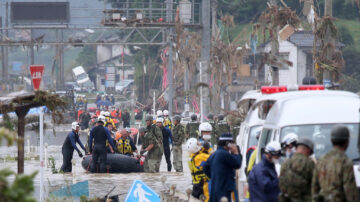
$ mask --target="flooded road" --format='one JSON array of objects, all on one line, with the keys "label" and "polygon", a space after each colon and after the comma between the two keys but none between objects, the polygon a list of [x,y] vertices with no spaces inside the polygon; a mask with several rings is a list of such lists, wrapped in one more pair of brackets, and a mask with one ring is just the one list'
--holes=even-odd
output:
[{"label": "flooded road", "polygon": [[[143,181],[159,194],[161,190],[165,189],[160,179],[164,175],[167,179],[166,184],[169,185],[175,184],[178,191],[179,191],[184,193],[187,188],[191,187],[191,175],[187,164],[188,154],[183,147],[183,161],[184,173],[177,173],[173,170],[172,172],[167,172],[167,166],[164,156],[161,163],[160,172],[152,174],[148,173],[111,174],[94,174],[88,173],[82,168],[81,163],[82,159],[78,157],[77,153],[75,151],[73,156],[76,161],[76,165],[73,168],[74,177],[72,174],[54,174],[51,172],[51,168],[45,168],[44,180],[45,184],[45,192],[48,193],[57,189],[63,186],[82,181],[87,180],[89,181],[89,189],[90,197],[104,197],[115,185],[116,187],[110,195],[122,194],[120,197],[120,201],[124,200],[127,192],[135,179],[139,179]],[[66,136],[69,131],[64,129],[70,128],[70,126],[62,126],[56,128],[56,136],[54,136],[51,129],[46,129],[45,134],[44,143],[48,143],[47,154],[47,159],[51,156],[54,157],[57,170],[62,166],[62,159],[61,148]],[[12,146],[10,147],[2,146],[0,148],[0,169],[7,167],[16,172],[17,170],[17,161],[13,160],[4,160],[6,157],[17,157],[17,146]],[[38,141],[34,131],[26,131],[25,136],[25,157],[38,155],[38,152],[27,153],[29,141],[31,145],[36,145]],[[30,158],[30,160],[25,160],[25,173],[30,174],[35,171],[39,170],[39,161]],[[34,182],[36,189],[34,195],[38,200],[39,197],[39,186],[40,180],[38,174]],[[82,133],[80,136],[81,141],[85,144],[87,138],[86,133]]]}]

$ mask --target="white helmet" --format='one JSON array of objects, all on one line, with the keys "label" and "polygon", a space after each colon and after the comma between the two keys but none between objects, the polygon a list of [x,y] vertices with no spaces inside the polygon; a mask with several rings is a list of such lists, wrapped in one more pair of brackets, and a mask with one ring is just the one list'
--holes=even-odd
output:
[{"label": "white helmet", "polygon": [[210,123],[206,122],[202,123],[199,125],[199,132],[201,133],[203,131],[212,131],[212,127]]},{"label": "white helmet", "polygon": [[71,125],[72,129],[72,130],[76,130],[77,127],[81,127],[80,126],[78,122],[72,122],[72,127]]},{"label": "white helmet", "polygon": [[271,155],[275,155],[280,156],[281,154],[281,146],[279,142],[275,141],[272,141],[268,143],[265,148],[265,153],[270,153]]},{"label": "white helmet", "polygon": [[99,121],[97,122],[103,122],[105,125],[106,119],[104,116],[100,115],[97,120]]},{"label": "white helmet", "polygon": [[105,113],[105,111],[101,111],[100,114],[100,116],[105,116],[106,111]]},{"label": "white helmet", "polygon": [[186,148],[189,153],[194,153],[198,152],[200,148],[197,143],[198,143],[197,139],[195,138],[191,138],[187,140],[186,144]]},{"label": "white helmet", "polygon": [[160,110],[159,110],[156,112],[157,116],[157,117],[162,116],[163,116],[163,112]]},{"label": "white helmet", "polygon": [[163,123],[164,121],[165,120],[161,117],[157,117],[159,118],[156,118],[156,123],[160,123],[159,122]]},{"label": "white helmet", "polygon": [[169,111],[168,110],[164,110],[163,113],[164,116],[168,116],[169,115]]},{"label": "white helmet", "polygon": [[298,140],[298,136],[294,133],[290,133],[286,135],[283,139],[281,143],[282,145],[286,146],[292,144],[296,144],[296,143]]},{"label": "white helmet", "polygon": [[106,111],[108,112],[105,112],[104,116],[106,117],[110,117],[110,112]]}]

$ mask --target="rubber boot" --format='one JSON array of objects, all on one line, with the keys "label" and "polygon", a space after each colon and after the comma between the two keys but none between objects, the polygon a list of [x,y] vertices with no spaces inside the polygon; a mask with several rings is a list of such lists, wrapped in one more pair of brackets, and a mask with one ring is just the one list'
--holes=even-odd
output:
[{"label": "rubber boot", "polygon": [[168,173],[169,171],[170,173],[172,169],[172,165],[171,164],[167,164]]}]

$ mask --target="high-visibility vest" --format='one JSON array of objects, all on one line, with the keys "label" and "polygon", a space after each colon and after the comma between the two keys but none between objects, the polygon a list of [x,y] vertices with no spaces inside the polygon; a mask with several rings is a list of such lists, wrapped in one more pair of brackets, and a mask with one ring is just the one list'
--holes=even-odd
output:
[{"label": "high-visibility vest", "polygon": [[197,184],[201,182],[202,181],[207,180],[207,176],[205,174],[201,165],[202,162],[206,162],[206,161],[210,156],[210,154],[206,153],[202,150],[192,155],[190,160],[189,163],[189,167],[191,172],[193,184]]},{"label": "high-visibility vest", "polygon": [[120,138],[118,141],[118,148],[117,146],[119,153],[124,154],[132,154],[132,149],[130,144],[130,140],[128,139],[124,140]]}]

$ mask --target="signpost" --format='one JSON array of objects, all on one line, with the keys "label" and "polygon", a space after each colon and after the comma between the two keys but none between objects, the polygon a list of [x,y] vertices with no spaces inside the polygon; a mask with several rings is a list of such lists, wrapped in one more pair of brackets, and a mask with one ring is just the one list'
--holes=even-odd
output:
[{"label": "signpost", "polygon": [[125,202],[160,202],[160,196],[143,182],[140,180],[134,180],[134,181],[126,197]]},{"label": "signpost", "polygon": [[[44,183],[43,179],[44,173],[44,161],[43,150],[44,146],[43,139],[43,107],[41,107],[39,116],[40,138],[40,156],[39,154],[40,160],[40,202],[42,202],[44,198],[43,197],[43,187]],[[30,68],[31,78],[32,78],[34,90],[39,90],[45,66],[43,65],[31,65]]]},{"label": "signpost", "polygon": [[30,68],[31,78],[32,78],[34,90],[39,90],[41,81],[42,79],[43,73],[45,66],[43,65],[31,65]]}]

